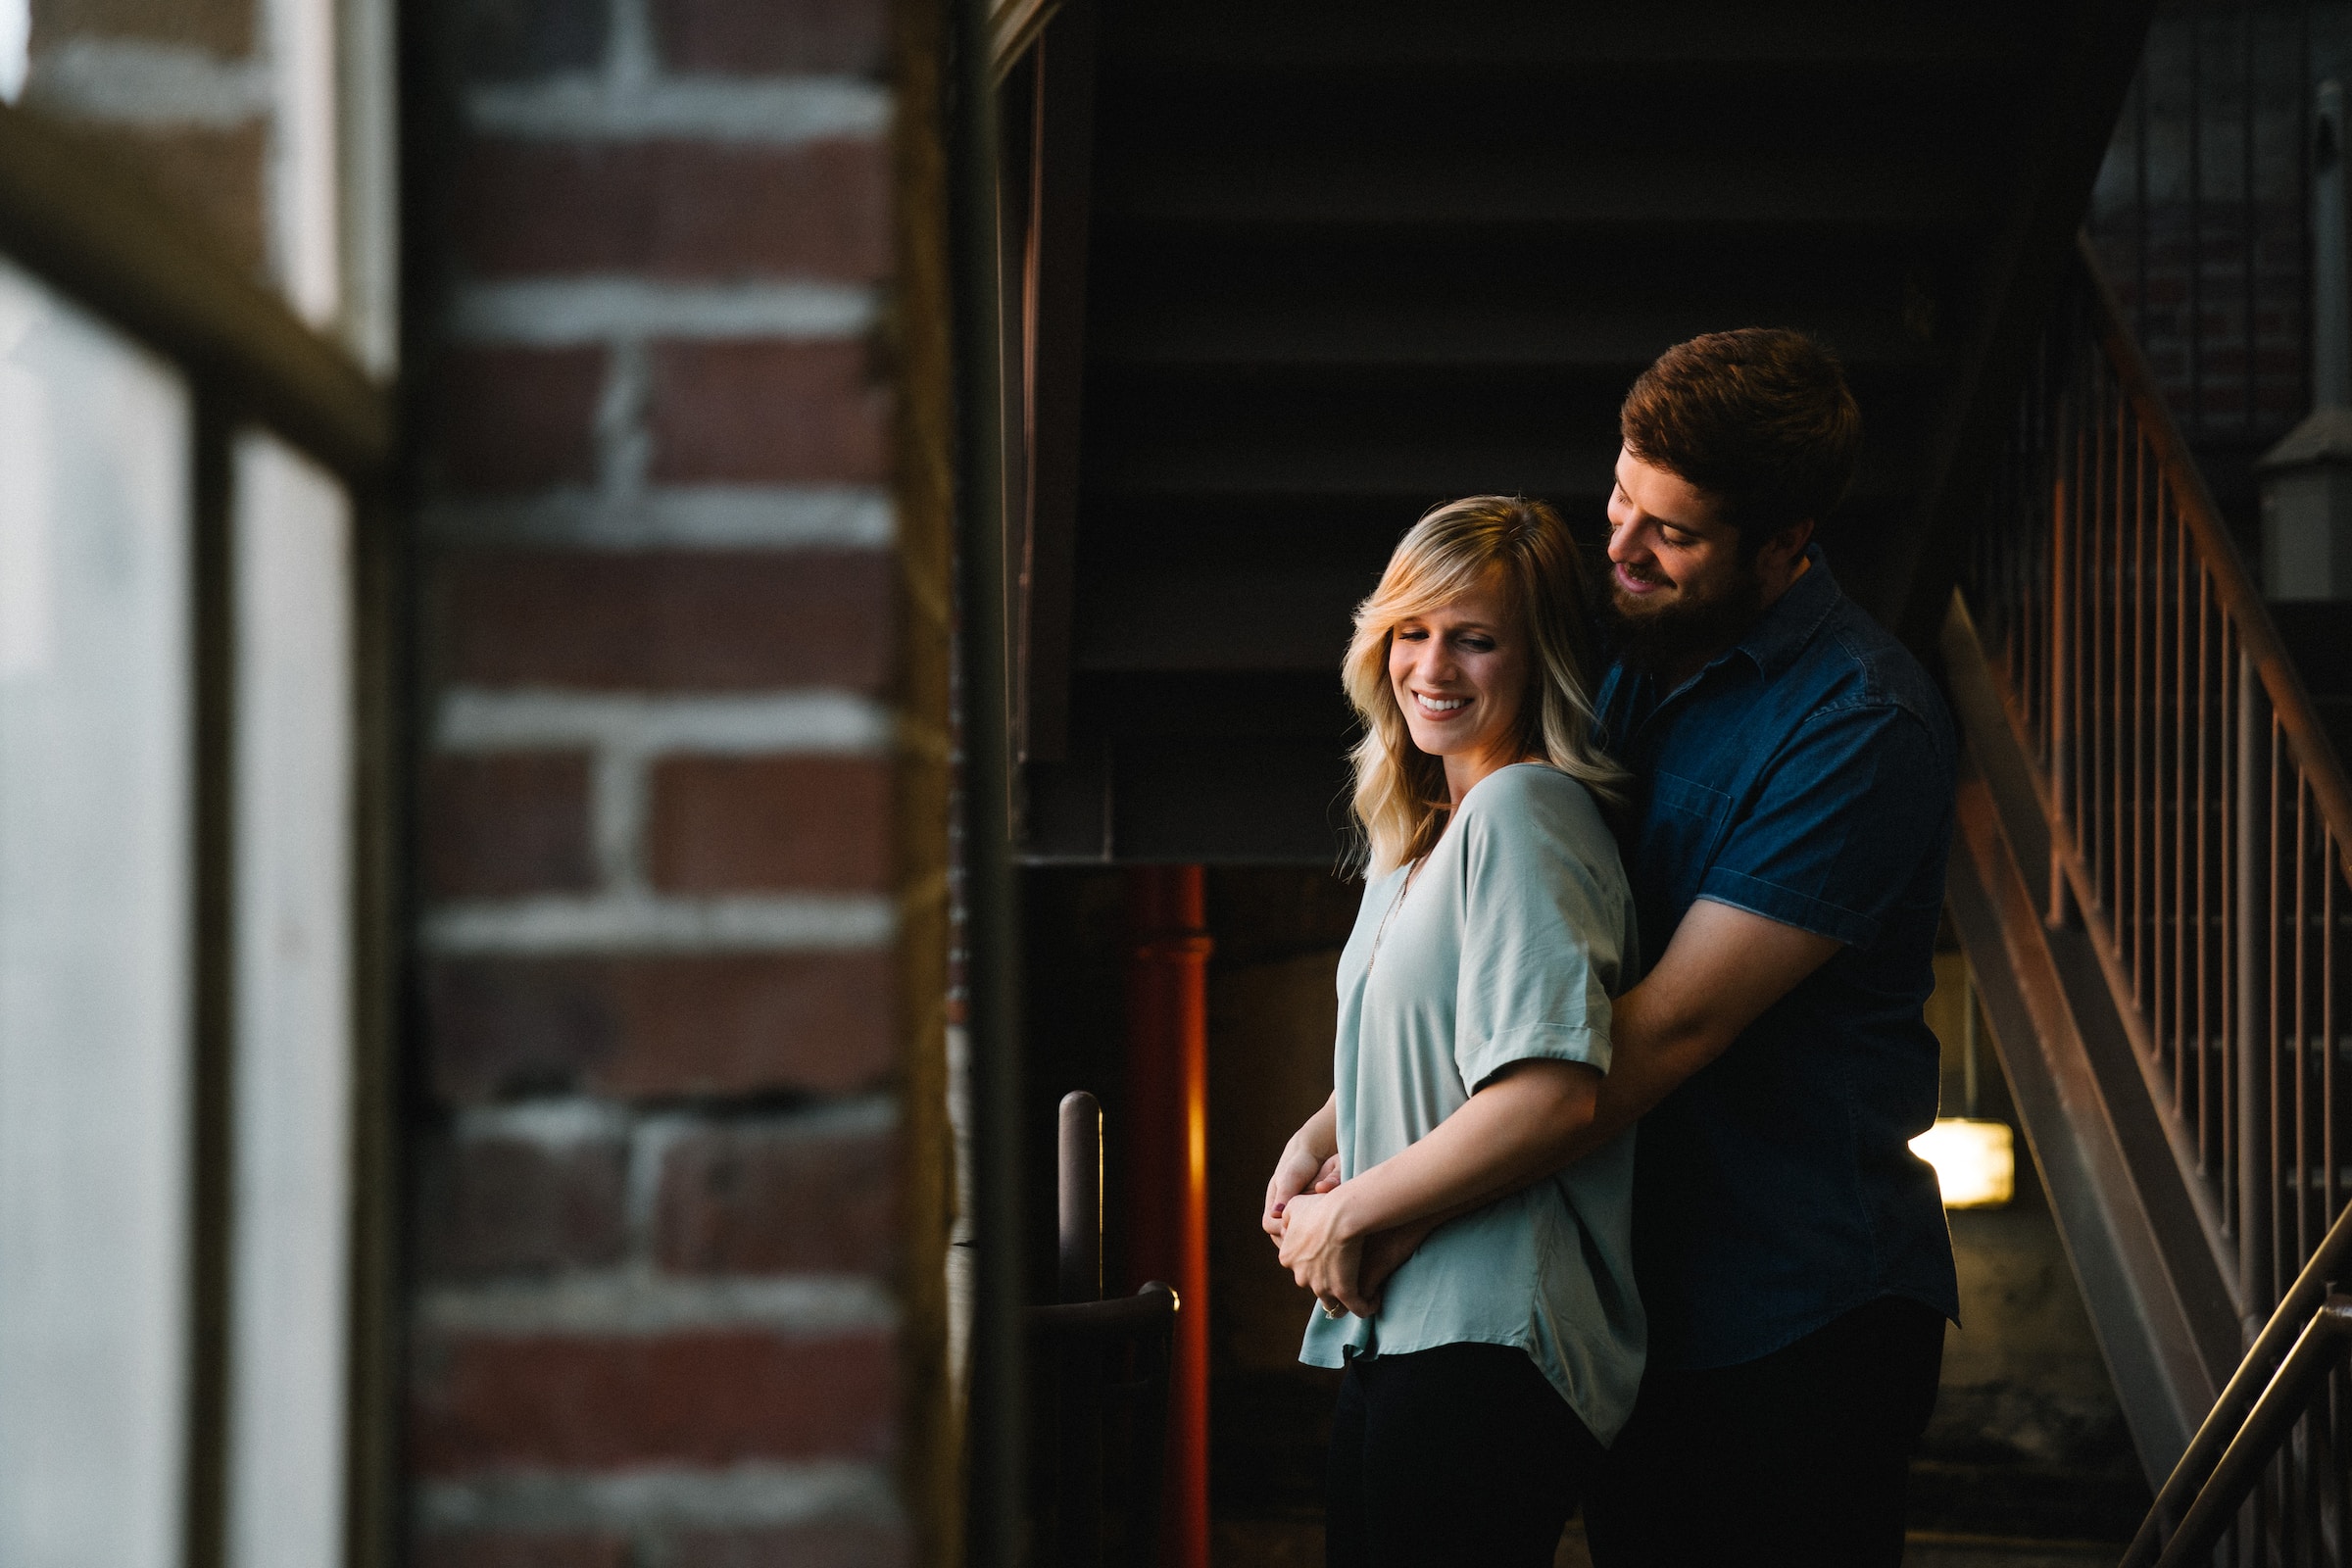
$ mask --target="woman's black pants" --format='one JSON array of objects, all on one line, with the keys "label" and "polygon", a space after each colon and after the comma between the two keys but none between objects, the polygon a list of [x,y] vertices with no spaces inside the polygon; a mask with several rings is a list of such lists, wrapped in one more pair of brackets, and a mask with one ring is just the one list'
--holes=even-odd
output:
[{"label": "woman's black pants", "polygon": [[1604,1451],[1525,1352],[1512,1347],[1460,1343],[1421,1351],[1352,1359],[1342,1384],[1328,1454],[1327,1568],[1549,1568],[1566,1521]]}]

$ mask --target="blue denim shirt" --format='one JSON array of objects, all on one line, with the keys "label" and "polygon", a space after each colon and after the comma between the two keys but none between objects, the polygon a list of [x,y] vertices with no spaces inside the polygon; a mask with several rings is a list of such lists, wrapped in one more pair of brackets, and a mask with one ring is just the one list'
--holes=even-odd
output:
[{"label": "blue denim shirt", "polygon": [[1603,741],[1638,780],[1623,837],[1643,950],[1655,961],[1692,902],[1706,898],[1836,939],[1842,947],[1641,1122],[1635,1188],[1635,1269],[1649,1321],[1651,1365],[1691,1370],[1742,1363],[1783,1348],[1840,1314],[1886,1294],[1913,1298],[1957,1318],[1956,1280],[1935,1173],[1905,1146],[1936,1117],[1939,1049],[1925,1020],[1953,817],[1955,741],[1943,701],[1915,659],[1839,591],[1817,545],[1803,573],[1734,647],[1669,693],[1652,673],[1617,662],[1598,692]]}]

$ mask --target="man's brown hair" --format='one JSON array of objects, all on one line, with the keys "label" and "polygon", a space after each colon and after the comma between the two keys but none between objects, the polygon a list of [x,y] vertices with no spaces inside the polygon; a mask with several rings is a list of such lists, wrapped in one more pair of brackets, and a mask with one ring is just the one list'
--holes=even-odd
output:
[{"label": "man's brown hair", "polygon": [[1860,415],[1835,354],[1808,335],[1788,329],[1746,328],[1698,336],[1669,349],[1636,380],[1621,409],[1621,437],[1636,458],[1678,476],[1723,503],[1727,521],[1741,529],[1740,554],[1750,558],[1770,536],[1801,520],[1823,521],[1850,485],[1860,440]]}]

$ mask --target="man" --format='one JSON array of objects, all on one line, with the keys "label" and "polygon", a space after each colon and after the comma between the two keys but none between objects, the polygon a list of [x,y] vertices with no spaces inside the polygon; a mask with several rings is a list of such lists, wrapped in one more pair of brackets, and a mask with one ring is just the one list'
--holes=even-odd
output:
[{"label": "man", "polygon": [[1935,1175],[1906,1149],[1936,1112],[1938,1047],[1924,1021],[1952,818],[1955,741],[1940,698],[1916,661],[1838,590],[1812,533],[1851,481],[1860,418],[1835,358],[1800,333],[1753,329],[1699,337],[1670,350],[1636,382],[1621,412],[1622,448],[1610,504],[1608,614],[1619,652],[1597,694],[1604,743],[1638,779],[1623,843],[1652,971],[1616,1008],[1616,1063],[1581,1151],[1639,1119],[1635,1196],[1636,1271],[1649,1321],[1649,1370],[1587,1523],[1600,1568],[1726,1561],[1897,1565],[1907,1461],[1934,1404],[1945,1318],[1956,1316],[1956,1281]]},{"label": "man", "polygon": [[[1702,336],[1670,350],[1637,380],[1622,409],[1604,613],[1617,652],[1596,695],[1603,743],[1636,776],[1635,798],[1620,834],[1650,972],[1613,1007],[1613,1058],[1589,1127],[1553,1146],[1565,1165],[1639,1122],[1634,1195],[1635,1271],[1648,1321],[1648,1362],[1639,1398],[1586,1512],[1598,1568],[1787,1563],[1822,1568],[1900,1563],[1907,1461],[1933,1408],[1945,1320],[1956,1316],[1956,1281],[1935,1174],[1906,1145],[1934,1121],[1938,1088],[1938,1046],[1924,1021],[1953,812],[1954,740],[1942,702],[1918,662],[1838,590],[1812,533],[1851,482],[1860,419],[1836,359],[1800,333],[1754,329]],[[1373,1237],[1348,1307],[1375,1310],[1379,1287],[1429,1226]]]}]

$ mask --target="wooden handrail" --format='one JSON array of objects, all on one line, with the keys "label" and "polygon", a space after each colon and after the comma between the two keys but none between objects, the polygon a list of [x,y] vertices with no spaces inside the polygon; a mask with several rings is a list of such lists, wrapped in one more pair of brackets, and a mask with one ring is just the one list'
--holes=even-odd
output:
[{"label": "wooden handrail", "polygon": [[2092,305],[2094,330],[2125,396],[2130,400],[2181,518],[2189,530],[2223,610],[2236,630],[2241,650],[2252,662],[2295,762],[2307,780],[2348,876],[2352,878],[2352,787],[2233,541],[2125,318],[2086,233],[2078,233],[2078,252]]},{"label": "wooden handrail", "polygon": [[364,478],[389,466],[394,442],[391,399],[343,350],[297,318],[279,298],[244,272],[211,238],[177,216],[98,147],[30,112],[0,105],[0,252],[183,369],[204,388],[347,478]]}]

